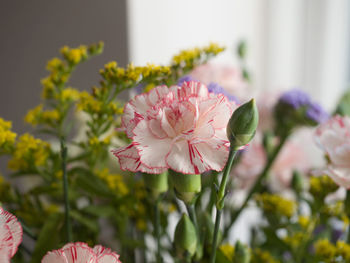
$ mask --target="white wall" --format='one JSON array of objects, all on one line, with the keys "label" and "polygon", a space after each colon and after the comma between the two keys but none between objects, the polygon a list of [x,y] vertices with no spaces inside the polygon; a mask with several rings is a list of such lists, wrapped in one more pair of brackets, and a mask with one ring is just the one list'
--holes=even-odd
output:
[{"label": "white wall", "polygon": [[148,62],[161,63],[167,63],[173,54],[184,48],[204,45],[211,41],[217,42],[228,46],[228,50],[218,60],[234,63],[234,46],[240,39],[247,39],[250,48],[249,52],[248,65],[254,75],[254,85],[259,90],[271,90],[295,87],[302,87],[328,108],[332,106],[346,86],[349,72],[349,17],[350,9],[348,0],[175,0],[128,0],[129,47],[130,59],[136,64],[144,64]]}]

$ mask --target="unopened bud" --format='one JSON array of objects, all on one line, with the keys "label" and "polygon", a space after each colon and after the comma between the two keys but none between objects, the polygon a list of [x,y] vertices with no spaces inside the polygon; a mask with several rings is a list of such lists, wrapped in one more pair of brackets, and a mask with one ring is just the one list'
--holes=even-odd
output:
[{"label": "unopened bud", "polygon": [[250,253],[249,248],[238,241],[237,240],[234,251],[233,263],[249,263],[250,261],[251,256]]},{"label": "unopened bud", "polygon": [[236,150],[250,142],[254,136],[257,128],[259,117],[258,110],[254,99],[251,99],[250,101],[242,105],[237,109],[234,112],[231,117],[227,126],[227,136],[231,144],[231,147]]},{"label": "unopened bud", "polygon": [[196,230],[194,226],[189,217],[185,214],[183,214],[181,218],[176,227],[175,232],[174,243],[176,250],[177,256],[180,258],[186,257],[185,256],[187,252],[191,257],[195,254],[197,246],[197,239]]}]

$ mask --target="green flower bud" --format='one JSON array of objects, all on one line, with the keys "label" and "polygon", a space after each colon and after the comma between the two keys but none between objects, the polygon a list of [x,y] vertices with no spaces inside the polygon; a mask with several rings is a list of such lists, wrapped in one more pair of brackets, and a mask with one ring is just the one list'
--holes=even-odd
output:
[{"label": "green flower bud", "polygon": [[191,175],[178,173],[172,170],[169,170],[169,175],[172,183],[174,187],[175,193],[178,198],[183,201],[187,204],[189,204],[193,203],[196,199],[198,194],[201,190],[201,175],[199,174],[195,174]]},{"label": "green flower bud", "polygon": [[234,251],[233,263],[249,263],[250,261],[251,255],[248,247],[244,245],[238,241],[237,240]]},{"label": "green flower bud", "polygon": [[256,100],[252,99],[250,101],[242,105],[237,109],[234,112],[230,119],[226,129],[228,138],[231,144],[231,147],[236,150],[241,147],[247,144],[251,141],[255,134],[257,128],[259,116],[255,101]]},{"label": "green flower bud", "polygon": [[168,189],[168,173],[167,171],[161,174],[149,174],[143,173],[143,177],[146,187],[151,193],[152,196],[156,198],[161,194],[166,192]]},{"label": "green flower bud", "polygon": [[191,257],[195,254],[197,246],[197,237],[195,228],[189,217],[185,214],[183,214],[181,218],[176,227],[175,232],[174,243],[176,250],[177,255],[180,259],[181,258],[185,257],[188,253]]},{"label": "green flower bud", "polygon": [[245,41],[241,41],[238,46],[237,51],[238,54],[241,59],[245,59],[246,58],[247,50],[247,45]]},{"label": "green flower bud", "polygon": [[293,175],[291,183],[292,187],[297,194],[299,194],[303,191],[304,187],[304,181],[302,176],[298,171],[294,170],[293,173]]}]

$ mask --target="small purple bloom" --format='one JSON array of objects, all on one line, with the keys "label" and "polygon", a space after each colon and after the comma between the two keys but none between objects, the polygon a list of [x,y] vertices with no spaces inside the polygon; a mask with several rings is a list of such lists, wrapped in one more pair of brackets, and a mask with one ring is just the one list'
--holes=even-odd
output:
[{"label": "small purple bloom", "polygon": [[207,87],[209,92],[211,93],[218,94],[222,94],[226,96],[229,100],[229,101],[233,101],[239,104],[239,100],[233,95],[232,95],[226,91],[223,87],[216,83],[211,82]]},{"label": "small purple bloom", "polygon": [[186,75],[182,77],[178,80],[177,85],[180,86],[185,82],[192,81],[197,81],[194,79],[189,75]]},{"label": "small purple bloom", "polygon": [[329,119],[329,115],[322,107],[322,106],[317,103],[310,103],[306,113],[306,116],[317,123],[322,123]]},{"label": "small purple bloom", "polygon": [[141,94],[142,93],[145,86],[145,85],[146,84],[140,83],[134,87],[134,92],[135,90],[136,94]]},{"label": "small purple bloom", "polygon": [[296,89],[293,89],[284,93],[283,93],[279,100],[282,102],[287,104],[291,106],[295,109],[298,109],[299,107],[308,105],[311,103],[310,98],[308,94],[300,90]]}]

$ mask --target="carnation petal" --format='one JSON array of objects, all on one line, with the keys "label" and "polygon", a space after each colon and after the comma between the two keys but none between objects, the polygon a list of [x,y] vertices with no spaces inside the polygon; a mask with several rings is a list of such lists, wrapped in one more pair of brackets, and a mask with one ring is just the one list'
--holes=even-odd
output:
[{"label": "carnation petal", "polygon": [[19,246],[22,241],[22,237],[23,233],[21,224],[18,222],[16,217],[10,213],[6,211],[2,210],[1,216],[2,216],[5,218],[7,226],[8,226],[10,231],[13,238],[13,243],[11,253],[11,257],[13,257],[17,251],[18,246]]},{"label": "carnation petal", "polygon": [[330,165],[328,168],[329,173],[328,174],[334,181],[334,182],[340,186],[347,188],[345,189],[350,189],[350,168],[341,168]]},{"label": "carnation petal", "polygon": [[139,122],[139,124],[135,127],[134,131],[135,135],[133,139],[136,144],[135,146],[139,153],[141,163],[149,167],[156,168],[166,168],[167,166],[165,160],[166,155],[170,150],[172,142],[172,139],[168,138],[160,139],[154,136],[150,131],[147,126],[147,122],[144,120]]},{"label": "carnation petal", "polygon": [[105,254],[98,258],[97,262],[100,263],[122,263],[119,260],[119,256],[115,253],[111,253],[109,254]]},{"label": "carnation petal", "polygon": [[147,173],[159,174],[164,172],[167,169],[163,168],[150,168],[146,166],[143,165],[140,161],[140,157],[138,153],[138,151],[135,147],[134,144],[130,144],[130,145],[116,149],[117,150],[112,150],[112,153],[119,159],[120,167],[123,170],[134,172],[138,172],[139,171]]},{"label": "carnation petal", "polygon": [[42,263],[69,263],[68,259],[67,258],[63,252],[64,251],[58,250],[54,250],[56,251],[51,251],[46,254],[43,258],[41,262]]},{"label": "carnation petal", "polygon": [[65,255],[68,263],[92,263],[96,262],[97,258],[92,249],[88,247],[84,246],[74,245],[76,246],[72,246],[65,248],[63,248],[62,251]]}]

